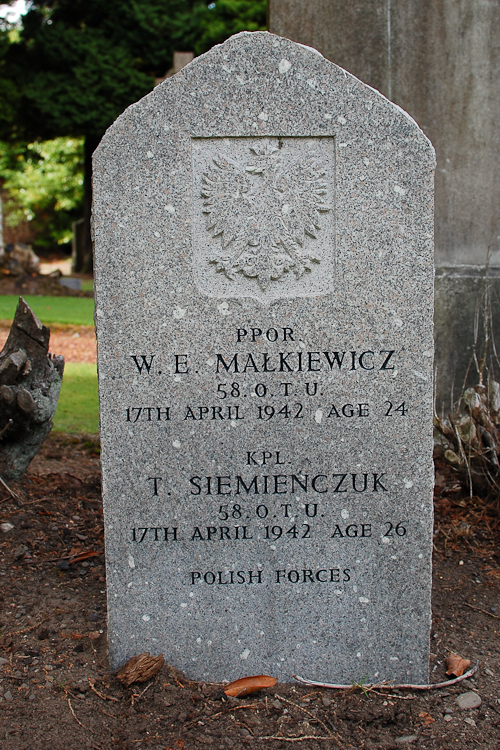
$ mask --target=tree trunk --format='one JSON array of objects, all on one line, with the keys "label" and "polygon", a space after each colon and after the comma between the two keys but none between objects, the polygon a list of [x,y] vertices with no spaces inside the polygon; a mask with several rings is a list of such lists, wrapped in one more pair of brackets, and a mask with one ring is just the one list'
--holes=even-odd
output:
[{"label": "tree trunk", "polygon": [[50,332],[38,319],[21,296],[9,335],[0,356],[0,477],[7,480],[20,478],[54,425],[52,421],[57,405],[64,367],[64,356],[51,356],[48,352]]},{"label": "tree trunk", "polygon": [[86,135],[85,139],[84,150],[84,223],[82,237],[75,238],[75,247],[73,257],[73,271],[77,273],[91,273],[93,269],[93,246],[91,232],[92,190],[92,156],[99,143],[99,137]]}]

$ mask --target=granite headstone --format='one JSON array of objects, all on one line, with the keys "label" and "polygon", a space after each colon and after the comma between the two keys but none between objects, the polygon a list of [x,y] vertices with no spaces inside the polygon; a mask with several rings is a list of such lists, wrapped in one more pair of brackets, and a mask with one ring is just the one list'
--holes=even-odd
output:
[{"label": "granite headstone", "polygon": [[296,674],[325,681],[427,681],[429,652],[433,473],[432,458],[433,147],[408,114],[313,50],[264,32],[239,34],[194,61],[125,111],[105,135],[94,157],[95,284],[111,665],[117,667],[139,652],[159,653],[192,678],[217,681],[263,672],[288,681]]}]

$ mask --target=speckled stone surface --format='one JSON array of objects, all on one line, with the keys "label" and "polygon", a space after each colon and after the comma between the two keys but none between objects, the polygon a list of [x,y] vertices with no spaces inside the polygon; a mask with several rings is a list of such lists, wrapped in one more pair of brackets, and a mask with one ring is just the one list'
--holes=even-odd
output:
[{"label": "speckled stone surface", "polygon": [[433,469],[432,464],[433,148],[411,118],[376,92],[310,49],[266,33],[242,33],[194,61],[124,113],[107,132],[94,157],[95,281],[111,664],[115,668],[139,652],[159,653],[192,678],[217,681],[263,672],[288,681],[295,674],[322,681],[427,681],[429,651]]}]

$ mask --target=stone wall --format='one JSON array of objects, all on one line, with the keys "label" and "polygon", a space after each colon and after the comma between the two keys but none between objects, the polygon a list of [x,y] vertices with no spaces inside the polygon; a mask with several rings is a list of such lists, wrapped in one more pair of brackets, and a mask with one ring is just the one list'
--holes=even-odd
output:
[{"label": "stone wall", "polygon": [[270,0],[269,19],[270,31],[316,48],[326,56],[381,92],[411,114],[433,143],[437,157],[435,208],[437,385],[440,402],[448,402],[452,384],[463,381],[470,359],[477,295],[489,250],[492,275],[498,277],[500,270],[500,96],[500,4],[492,0],[443,0],[437,3],[432,0],[323,0]]}]

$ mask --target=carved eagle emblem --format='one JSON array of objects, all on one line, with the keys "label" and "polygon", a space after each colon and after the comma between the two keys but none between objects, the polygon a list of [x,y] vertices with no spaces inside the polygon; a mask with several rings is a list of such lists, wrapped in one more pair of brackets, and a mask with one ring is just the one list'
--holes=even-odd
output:
[{"label": "carved eagle emblem", "polygon": [[287,272],[293,272],[297,278],[311,271],[312,264],[321,262],[307,247],[307,238],[316,238],[321,226],[321,213],[329,211],[325,173],[314,153],[293,156],[272,143],[261,147],[249,147],[248,159],[233,160],[218,154],[202,178],[203,212],[206,216],[207,229],[213,237],[220,239],[220,249],[210,256],[210,261],[230,279],[235,279],[237,274],[256,279],[262,290],[267,290],[272,281],[281,279]]}]

